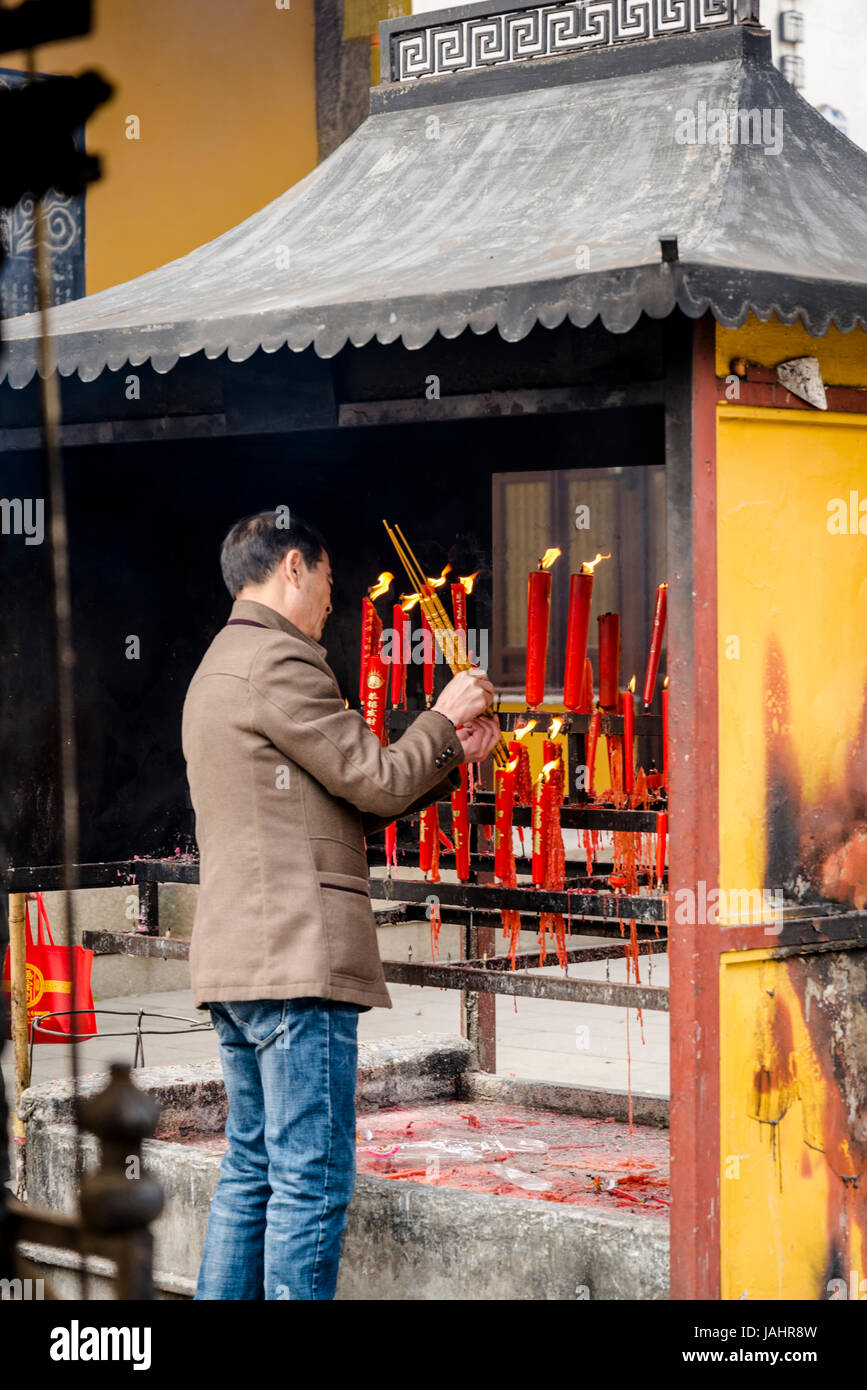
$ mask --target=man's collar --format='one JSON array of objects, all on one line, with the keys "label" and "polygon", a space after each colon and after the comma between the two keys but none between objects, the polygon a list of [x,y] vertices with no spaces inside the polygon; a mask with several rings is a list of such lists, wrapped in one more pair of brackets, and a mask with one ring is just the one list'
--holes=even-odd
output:
[{"label": "man's collar", "polygon": [[324,657],[327,649],[303,632],[294,624],[284,616],[269,606],[250,600],[234,600],[230,618],[244,619],[257,622],[267,627],[279,629],[313,646]]}]

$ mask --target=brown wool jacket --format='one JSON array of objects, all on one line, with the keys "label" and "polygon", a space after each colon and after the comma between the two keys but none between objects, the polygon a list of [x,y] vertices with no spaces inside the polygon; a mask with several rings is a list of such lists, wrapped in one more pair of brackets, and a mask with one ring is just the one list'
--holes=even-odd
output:
[{"label": "brown wool jacket", "polygon": [[195,1007],[211,1001],[320,997],[390,1008],[369,896],[364,835],[448,795],[458,783],[463,751],[452,721],[432,709],[421,713],[395,743],[383,748],[358,711],[347,709],[323,648],[273,609],[251,601],[235,601],[228,624],[215,636],[190,684],[183,710],[182,738],[200,853],[200,887],[189,954]]}]

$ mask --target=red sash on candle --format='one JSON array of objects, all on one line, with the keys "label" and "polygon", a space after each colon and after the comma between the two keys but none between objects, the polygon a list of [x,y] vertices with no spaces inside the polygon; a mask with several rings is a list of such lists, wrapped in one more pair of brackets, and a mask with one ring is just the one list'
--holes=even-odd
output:
[{"label": "red sash on candle", "polygon": [[452,814],[452,825],[457,877],[461,882],[468,881],[470,873],[469,830],[468,807],[468,764],[460,764],[461,785],[451,794]]},{"label": "red sash on candle", "polygon": [[382,622],[372,601],[365,595],[362,605],[360,672],[359,699],[363,704],[366,696],[368,664],[372,654],[378,651],[382,629]]}]

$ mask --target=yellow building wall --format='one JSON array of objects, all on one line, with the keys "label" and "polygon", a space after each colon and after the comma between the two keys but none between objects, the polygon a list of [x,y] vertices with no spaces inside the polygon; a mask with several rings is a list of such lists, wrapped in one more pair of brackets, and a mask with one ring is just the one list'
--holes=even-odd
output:
[{"label": "yellow building wall", "polygon": [[[867,536],[829,533],[829,504],[835,499],[848,501],[852,491],[867,501],[867,416],[720,405],[718,419],[718,617],[721,888],[750,890],[763,887],[767,847],[768,723],[806,807],[817,806],[845,783],[863,712],[867,670]],[[776,677],[768,679],[769,663],[776,665]]]},{"label": "yellow building wall", "polygon": [[[774,887],[765,881],[772,823],[783,823],[783,857],[791,868],[812,856],[818,870],[845,856],[855,902],[867,895],[867,857],[860,846],[857,814],[863,814],[867,680],[867,536],[858,526],[839,535],[828,528],[842,500],[857,519],[867,496],[867,416],[813,411],[757,409],[726,402],[719,405],[717,429],[720,886],[727,892]],[[771,939],[767,950],[725,954],[721,960],[720,999],[721,1094],[721,1285],[724,1299],[826,1299],[865,1279],[866,1194],[850,1178],[867,1167],[864,1085],[851,1077],[867,1074],[867,992],[863,951],[774,958]],[[725,377],[735,356],[771,367],[798,354],[818,357],[827,385],[867,386],[867,333],[811,338],[802,327],[752,321],[736,332],[717,330],[717,373]],[[831,877],[833,896],[850,891]]]},{"label": "yellow building wall", "polygon": [[838,967],[827,963],[831,978],[826,980],[817,957],[773,959],[767,951],[749,951],[721,958],[721,1295],[722,1299],[824,1301],[867,1296],[864,1231],[867,1224],[867,1196],[863,1181],[865,1146],[847,1128],[858,1117],[845,1115],[836,1076],[829,1074],[829,1043],[834,1031],[816,1027],[817,999],[825,998],[825,1019],[841,1020],[865,1009],[863,962],[853,960],[843,976],[851,1000],[848,1008],[839,997]]},{"label": "yellow building wall", "polygon": [[[313,168],[317,162],[313,0],[291,0],[291,8],[278,9],[275,0],[147,0],[146,4],[96,0],[94,32],[86,39],[45,46],[35,53],[38,71],[65,75],[95,67],[115,86],[115,95],[87,124],[87,148],[103,159],[103,179],[87,193],[87,288],[88,294],[134,277],[182,255],[231,228],[285,191]],[[24,55],[8,54],[0,59],[4,67],[24,69]],[[127,139],[128,116],[140,117],[140,139]]]},{"label": "yellow building wall", "polygon": [[751,314],[741,329],[729,330],[717,324],[716,343],[716,373],[723,378],[729,373],[731,362],[738,358],[770,368],[797,356],[812,356],[818,359],[826,385],[856,387],[867,387],[867,333],[858,328],[845,335],[832,325],[826,336],[818,339],[811,336],[800,322],[789,327],[774,319],[764,324]]}]

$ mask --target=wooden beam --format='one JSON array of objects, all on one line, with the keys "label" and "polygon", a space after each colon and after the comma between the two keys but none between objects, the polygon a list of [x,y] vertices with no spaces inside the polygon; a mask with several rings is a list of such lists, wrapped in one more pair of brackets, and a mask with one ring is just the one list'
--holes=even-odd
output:
[{"label": "wooden beam", "polygon": [[664,404],[664,385],[661,381],[620,385],[599,385],[571,388],[546,388],[445,396],[438,399],[418,398],[342,403],[339,408],[338,423],[341,428],[528,415],[568,413],[660,405]]}]

